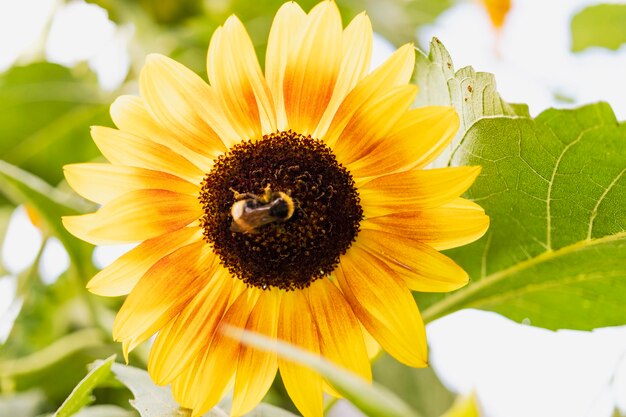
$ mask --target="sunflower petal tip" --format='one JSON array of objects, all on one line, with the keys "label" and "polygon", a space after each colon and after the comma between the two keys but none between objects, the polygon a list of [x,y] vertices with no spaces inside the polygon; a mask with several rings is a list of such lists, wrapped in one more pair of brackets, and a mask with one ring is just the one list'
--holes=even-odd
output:
[{"label": "sunflower petal tip", "polygon": [[105,131],[106,131],[107,128],[102,126],[95,125],[91,125],[93,126],[90,126],[90,133],[93,139],[94,138],[95,139]]},{"label": "sunflower petal tip", "polygon": [[156,53],[148,53],[150,54],[146,55],[145,62],[148,63],[150,62],[162,60],[164,57],[163,55]]},{"label": "sunflower petal tip", "polygon": [[473,165],[475,166],[468,166],[468,176],[472,178],[472,184],[480,174],[482,171],[482,166],[478,165]]},{"label": "sunflower petal tip", "polygon": [[463,268],[463,272],[461,276],[462,277],[460,281],[461,281],[462,286],[466,286],[471,280],[469,275]]},{"label": "sunflower petal tip", "polygon": [[224,26],[220,26],[224,28],[229,28],[233,26],[233,25],[238,26],[243,26],[243,24],[236,14],[231,14],[226,20],[223,25]]},{"label": "sunflower petal tip", "polygon": [[80,217],[78,216],[62,216],[61,219],[62,223],[66,230],[67,230],[75,236],[75,232],[73,231],[74,227],[76,224],[76,217]]},{"label": "sunflower petal tip", "polygon": [[129,352],[127,348],[128,347],[124,347],[123,350],[123,355],[125,362],[126,365],[130,364],[129,363]]},{"label": "sunflower petal tip", "polygon": [[146,56],[145,65],[140,75],[146,73],[145,69],[149,71],[156,66],[161,67],[165,65],[172,64],[172,59],[164,55],[156,53],[151,53]]},{"label": "sunflower petal tip", "polygon": [[104,289],[102,285],[99,281],[99,280],[94,279],[98,276],[95,276],[95,277],[88,281],[86,285],[86,289],[90,292],[97,295],[102,296],[106,296],[108,295]]},{"label": "sunflower petal tip", "polygon": [[408,42],[399,48],[398,48],[397,52],[407,54],[411,52],[414,52],[415,48],[415,46],[413,42]]}]

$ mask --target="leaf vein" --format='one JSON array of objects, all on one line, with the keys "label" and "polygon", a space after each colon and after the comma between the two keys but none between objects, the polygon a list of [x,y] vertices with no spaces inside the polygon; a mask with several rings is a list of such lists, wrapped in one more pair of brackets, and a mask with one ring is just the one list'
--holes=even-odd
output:
[{"label": "leaf vein", "polygon": [[610,191],[619,181],[626,171],[625,167],[614,179],[608,186],[599,198],[591,213],[588,228],[587,240],[591,239],[593,227],[593,224],[598,213],[599,206]]},{"label": "leaf vein", "polygon": [[593,246],[614,241],[626,240],[626,231],[595,239],[579,241],[567,246],[565,246],[554,251],[546,251],[532,258],[525,260],[505,269],[493,273],[476,282],[472,285],[458,291],[445,298],[440,302],[435,304],[423,311],[422,315],[425,322],[429,322],[441,316],[447,311],[453,311],[455,306],[464,307],[467,300],[473,295],[488,287],[496,284],[506,279],[511,275],[522,271],[544,262]]}]

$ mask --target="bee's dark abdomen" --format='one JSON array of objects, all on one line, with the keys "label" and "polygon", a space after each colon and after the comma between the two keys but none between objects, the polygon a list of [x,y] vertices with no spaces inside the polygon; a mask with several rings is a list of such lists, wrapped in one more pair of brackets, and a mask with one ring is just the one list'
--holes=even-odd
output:
[{"label": "bee's dark abdomen", "polygon": [[246,202],[246,208],[251,210],[253,209],[257,209],[257,208],[262,205],[259,202],[259,201],[252,199],[248,199]]},{"label": "bee's dark abdomen", "polygon": [[269,212],[271,216],[281,220],[286,220],[289,216],[290,212],[288,203],[282,198],[278,198],[273,202]]}]

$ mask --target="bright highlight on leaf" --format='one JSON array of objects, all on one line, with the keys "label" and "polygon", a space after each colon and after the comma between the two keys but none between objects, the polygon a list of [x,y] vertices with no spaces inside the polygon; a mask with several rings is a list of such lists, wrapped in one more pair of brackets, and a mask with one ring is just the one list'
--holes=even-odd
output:
[{"label": "bright highlight on leaf", "polygon": [[470,66],[455,70],[452,58],[439,39],[433,38],[430,44],[430,49],[427,55],[421,51],[417,51],[415,71],[413,77],[415,83],[421,87],[414,104],[420,106],[432,104],[454,107],[459,115],[460,121],[460,127],[452,141],[440,144],[443,153],[435,160],[435,165],[444,167],[450,165],[450,157],[465,135],[466,131],[480,119],[493,116],[530,117],[527,106],[522,104],[511,104],[503,100],[497,91],[496,81],[493,74],[484,72],[477,72]]}]

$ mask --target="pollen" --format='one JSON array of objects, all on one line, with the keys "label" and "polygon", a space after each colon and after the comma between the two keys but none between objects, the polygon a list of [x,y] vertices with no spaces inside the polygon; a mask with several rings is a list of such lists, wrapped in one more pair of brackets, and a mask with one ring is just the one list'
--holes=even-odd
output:
[{"label": "pollen", "polygon": [[[249,140],[234,146],[225,154],[217,158],[213,167],[203,180],[199,198],[204,211],[201,221],[205,241],[210,244],[224,266],[235,276],[249,285],[264,289],[272,287],[288,290],[305,288],[314,281],[330,274],[338,264],[340,256],[346,253],[358,234],[363,214],[358,193],[352,176],[336,159],[330,148],[319,140],[290,131],[284,131],[266,135],[261,140]],[[286,193],[294,202],[294,213],[287,221],[263,224],[251,233],[237,233],[232,230],[231,208],[242,194],[263,196],[269,186],[272,191]]]}]

